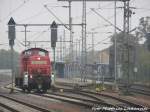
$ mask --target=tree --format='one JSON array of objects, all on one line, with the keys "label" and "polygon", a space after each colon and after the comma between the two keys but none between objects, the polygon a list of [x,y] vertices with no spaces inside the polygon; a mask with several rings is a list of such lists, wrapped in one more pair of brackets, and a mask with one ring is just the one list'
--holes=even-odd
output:
[{"label": "tree", "polygon": [[150,52],[148,52],[148,50],[143,46],[145,45],[140,45],[138,48],[138,55],[139,53],[138,60],[138,71],[136,75],[136,81],[141,82],[145,84],[147,81],[150,85]]},{"label": "tree", "polygon": [[[127,70],[129,69],[130,74],[134,73],[133,72],[134,66],[135,66],[136,58],[136,47],[138,43],[139,39],[135,36],[131,34],[126,35],[122,32],[120,33],[112,36],[111,40],[113,43],[113,44],[110,48],[110,71],[111,73],[109,74],[114,74],[114,55],[115,57],[114,52],[114,38],[116,38],[117,44],[117,50],[116,48],[117,52],[117,66],[118,66],[122,67],[119,69],[121,69],[121,73],[122,73],[124,74],[120,74],[118,75],[123,75],[123,78],[127,76]],[[130,68],[127,67],[130,65]],[[129,53],[129,57],[128,59],[128,55]]]},{"label": "tree", "polygon": [[136,37],[140,38],[141,39],[146,39],[145,43],[144,44],[149,50],[150,52],[150,17],[142,17],[139,22],[138,30],[136,32]]}]

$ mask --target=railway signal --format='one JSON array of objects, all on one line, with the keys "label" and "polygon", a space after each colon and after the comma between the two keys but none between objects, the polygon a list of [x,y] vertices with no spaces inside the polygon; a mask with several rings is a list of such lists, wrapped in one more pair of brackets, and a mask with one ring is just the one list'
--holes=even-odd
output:
[{"label": "railway signal", "polygon": [[52,48],[56,47],[57,37],[57,28],[58,26],[54,20],[53,23],[51,25],[51,46]]},{"label": "railway signal", "polygon": [[55,50],[57,39],[57,28],[58,26],[54,20],[50,27],[51,29],[51,46],[53,49],[54,58],[53,63],[53,68],[52,77],[53,75],[52,80],[52,84],[55,85],[55,74],[56,76],[55,67]]},{"label": "railway signal", "polygon": [[12,87],[10,92],[12,93],[14,89],[13,88],[13,84],[14,74],[13,61],[14,60],[13,57],[14,57],[13,54],[14,50],[13,47],[14,45],[14,41],[16,37],[16,33],[15,28],[16,24],[13,18],[11,17],[8,23],[8,35],[9,43],[11,50],[11,62],[12,76]]},{"label": "railway signal", "polygon": [[8,34],[9,44],[10,46],[14,46],[14,41],[16,37],[15,24],[16,24],[13,18],[11,17],[8,23]]}]

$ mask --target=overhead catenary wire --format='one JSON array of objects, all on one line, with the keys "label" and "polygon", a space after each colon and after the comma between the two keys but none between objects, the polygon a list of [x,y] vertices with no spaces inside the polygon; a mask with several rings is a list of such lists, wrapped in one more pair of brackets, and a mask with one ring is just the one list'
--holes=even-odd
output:
[{"label": "overhead catenary wire", "polygon": [[[43,31],[42,35],[44,33]],[[33,17],[33,16],[32,15],[32,17]],[[41,34],[40,33],[40,35],[41,35]],[[39,37],[39,36],[38,35],[38,37]]]},{"label": "overhead catenary wire", "polygon": [[[104,9],[104,8],[109,6],[113,3],[109,3],[105,5],[100,8],[101,7],[95,8],[95,10]],[[82,18],[82,14],[81,16],[71,17],[74,19],[78,19]],[[88,15],[92,13],[91,9],[90,11],[86,12],[86,15]]]},{"label": "overhead catenary wire", "polygon": [[[52,11],[46,6],[48,5],[44,5],[44,6],[48,11],[49,12],[62,24],[63,24],[64,27],[70,31],[71,29],[64,24]],[[72,33],[73,33],[73,32],[72,31]]]},{"label": "overhead catenary wire", "polygon": [[[95,29],[93,30],[100,28],[108,27],[110,25],[104,25],[104,27],[101,27],[97,26],[90,29]],[[112,19],[114,16],[114,14],[110,16],[106,19],[108,20]],[[122,13],[120,12],[119,12],[115,15],[120,15]],[[98,8],[94,10],[98,10],[101,9],[102,11],[102,8]],[[112,9],[114,9],[113,7]]]},{"label": "overhead catenary wire", "polygon": [[131,0],[134,1],[136,0]]},{"label": "overhead catenary wire", "polygon": [[113,2],[109,3],[101,7],[99,3],[99,8],[103,8],[101,9],[108,7],[108,6],[112,6],[113,3],[111,3]]},{"label": "overhead catenary wire", "polygon": [[[104,41],[112,37],[108,37],[96,43],[95,46],[96,46],[103,43]],[[92,48],[93,47],[89,47],[89,48],[86,49],[88,50]]]},{"label": "overhead catenary wire", "polygon": [[[36,34],[32,35],[32,37],[34,37],[32,40],[37,40],[37,38],[39,38],[42,35],[51,29],[50,28],[47,28],[46,30],[44,30],[39,34],[37,32]],[[38,35],[37,34],[38,34]],[[37,36],[36,35],[37,35]]]},{"label": "overhead catenary wire", "polygon": [[122,30],[113,24],[108,20],[102,16],[102,15],[97,12],[92,8],[91,9],[92,11],[104,20],[112,26],[114,27],[118,30],[122,32]]},{"label": "overhead catenary wire", "polygon": [[25,46],[21,41],[16,38],[16,39],[19,44],[19,46],[22,45],[24,47]]},{"label": "overhead catenary wire", "polygon": [[0,21],[1,22],[2,22],[8,18],[10,16],[21,8],[28,2],[31,0],[24,0],[23,3],[21,3],[18,7],[14,8],[10,13],[9,11],[9,14]]},{"label": "overhead catenary wire", "polygon": [[20,22],[29,20],[42,15],[48,12],[45,11],[40,11],[35,14],[29,17],[27,17],[17,22],[21,23]]}]

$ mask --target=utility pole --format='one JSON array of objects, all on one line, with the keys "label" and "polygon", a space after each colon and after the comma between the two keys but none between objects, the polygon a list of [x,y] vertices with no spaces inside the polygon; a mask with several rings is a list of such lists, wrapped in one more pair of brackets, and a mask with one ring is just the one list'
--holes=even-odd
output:
[{"label": "utility pole", "polygon": [[91,31],[93,32],[87,32],[87,34],[91,34],[92,39],[91,43],[92,42],[91,46],[92,44],[92,61],[93,65],[95,61],[94,58],[94,53],[95,55],[94,51],[95,52],[94,48],[95,50],[94,38],[94,34],[97,34],[99,32],[95,32]]},{"label": "utility pole", "polygon": [[72,27],[72,23],[71,10],[71,4],[72,0],[70,0],[68,1],[69,5],[69,21],[70,35],[70,62],[74,61],[73,60],[73,40]]},{"label": "utility pole", "polygon": [[[72,30],[71,23],[72,18],[71,17],[71,2],[74,1],[82,2],[83,3],[82,14],[82,50],[81,57],[82,71],[81,80],[82,82],[82,77],[84,73],[85,75],[85,69],[87,60],[86,51],[87,53],[86,48],[86,0],[57,0],[60,1],[68,1],[69,3],[69,18],[70,28],[70,32]],[[73,42],[72,36],[71,38],[72,34],[72,31],[70,34],[70,39],[72,39],[71,42],[72,40],[72,44]],[[93,0],[89,0],[91,1]],[[70,47],[71,49],[71,46]]]},{"label": "utility pole", "polygon": [[[86,0],[83,0],[82,15],[82,25],[83,23],[82,28],[82,49],[81,60],[82,66],[81,64],[82,68],[82,77],[85,79],[83,80],[85,83],[86,78],[85,74],[86,75],[85,71],[86,72],[87,56],[86,43]],[[82,79],[81,80],[82,82]]]},{"label": "utility pole", "polygon": [[106,1],[104,2],[109,1],[109,2],[112,1],[123,1],[121,0],[57,0],[60,1],[68,1],[69,2],[73,1],[76,2],[74,1],[78,2],[82,2],[83,3],[82,12],[82,47],[81,60],[82,72],[81,76],[81,80],[82,82],[82,78],[84,74],[84,78],[85,80],[85,76],[86,72],[85,74],[86,70],[87,59],[87,55],[86,40],[86,1],[90,2],[91,1],[95,2],[98,1]]},{"label": "utility pole", "polygon": [[66,46],[65,39],[66,41],[65,37],[66,39],[65,31],[64,29],[63,36],[63,42],[64,40],[63,47],[63,60],[65,63],[66,51]]},{"label": "utility pole", "polygon": [[94,58],[95,54],[95,47],[94,38],[94,34],[97,34],[99,32],[95,32],[91,31],[93,32],[89,32],[87,33],[92,35],[92,45],[91,43],[92,47],[92,62],[93,66],[92,69],[93,73],[92,71],[93,75],[92,73],[93,77],[92,82],[95,83],[96,82],[94,76],[95,78],[95,74],[96,75],[94,71],[95,71],[95,66],[94,68],[95,64],[95,56]]},{"label": "utility pole", "polygon": [[128,95],[129,91],[129,85],[130,81],[129,83],[130,71],[130,56],[129,41],[129,24],[130,20],[129,22],[130,14],[130,12],[129,7],[130,9],[129,4],[129,0],[125,0],[123,1],[124,3],[124,26],[123,24],[124,28],[123,26],[124,30],[123,28],[124,34],[124,38],[125,42],[124,40],[125,44],[124,43],[125,50],[123,51],[125,51],[123,55],[123,63],[124,67],[123,65],[124,69],[124,75],[128,76],[127,77],[127,79],[126,84],[127,82],[126,87],[126,92]]},{"label": "utility pole", "polygon": [[62,60],[63,55],[62,57],[63,54],[62,51],[63,48],[62,44],[63,40],[62,42],[62,36],[60,36],[60,60],[62,63],[63,58]]},{"label": "utility pole", "polygon": [[[80,75],[81,70],[80,72],[81,68],[80,70],[81,60],[81,45],[80,47],[81,44],[80,39],[78,40],[79,44],[78,49],[79,47],[78,57],[79,55],[78,62],[78,72]],[[81,77],[80,76],[80,78],[81,78]]]},{"label": "utility pole", "polygon": [[24,25],[25,31],[25,49],[26,51],[27,43],[27,25],[26,24]]},{"label": "utility pole", "polygon": [[[131,73],[130,66],[131,61],[130,58],[130,54],[131,56],[130,51],[131,51],[130,47],[131,47],[129,43],[130,43],[130,39],[129,34],[130,33],[135,30],[135,28],[131,30],[130,31],[131,26],[130,28],[131,20],[130,22],[131,18],[131,15],[136,13],[131,11],[133,10],[129,10],[131,9],[129,8],[136,9],[135,7],[130,7],[129,4],[130,0],[122,0],[124,3],[124,7],[120,7],[118,8],[123,8],[124,12],[124,16],[123,31],[124,36],[123,43],[124,41],[123,46],[122,52],[123,50],[122,57],[122,67],[123,75],[126,76],[126,93],[128,94],[129,87],[130,71]],[[115,70],[117,74],[117,67],[118,66],[114,67],[116,68],[116,70]],[[117,59],[116,61],[116,65],[117,65]],[[116,44],[117,46],[117,43]],[[117,85],[117,82],[116,83]]]},{"label": "utility pole", "polygon": [[[94,58],[95,60],[94,56],[95,52],[94,46],[95,48],[94,43],[94,32],[92,32],[92,53],[93,63],[94,65],[94,60],[95,62]],[[96,33],[96,32],[95,31],[95,33]]]},{"label": "utility pole", "polygon": [[60,60],[60,53],[58,48],[54,51],[58,54],[55,54],[56,58],[56,61],[59,62]]},{"label": "utility pole", "polygon": [[81,47],[80,44],[81,46],[80,40],[78,40],[79,42],[79,59],[81,59]]},{"label": "utility pole", "polygon": [[[115,91],[118,91],[117,78],[117,37],[116,32],[116,28],[115,26],[114,29],[114,77],[115,77],[114,81]],[[114,3],[114,25],[116,26],[116,18],[117,20],[116,15],[116,0]]]},{"label": "utility pole", "polygon": [[75,46],[76,50],[75,49],[76,52],[76,58],[75,59],[77,64],[78,58],[78,40],[77,38],[75,43],[76,47]]}]

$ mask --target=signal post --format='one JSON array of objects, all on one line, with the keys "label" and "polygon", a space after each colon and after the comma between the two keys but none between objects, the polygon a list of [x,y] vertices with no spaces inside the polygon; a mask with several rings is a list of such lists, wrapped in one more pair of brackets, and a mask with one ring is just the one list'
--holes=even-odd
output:
[{"label": "signal post", "polygon": [[15,28],[16,24],[13,18],[11,17],[8,23],[8,33],[9,45],[11,49],[11,65],[12,79],[12,85],[10,93],[13,93],[14,89],[13,85],[14,81],[14,66],[13,68],[14,60],[14,51],[13,47],[14,45],[14,41],[16,37],[16,33]]},{"label": "signal post", "polygon": [[56,72],[55,67],[56,64],[55,59],[55,51],[57,39],[57,28],[58,26],[54,20],[50,27],[51,29],[51,46],[53,50],[53,60],[54,58],[53,63],[53,70],[51,78],[52,80],[52,84],[54,87],[55,83]]}]

